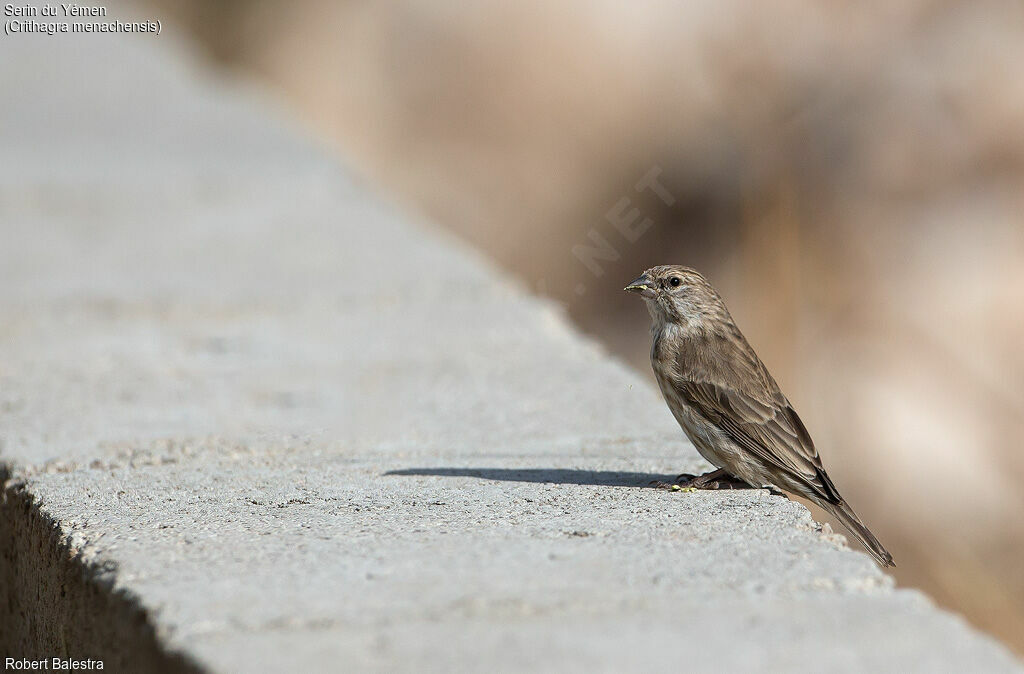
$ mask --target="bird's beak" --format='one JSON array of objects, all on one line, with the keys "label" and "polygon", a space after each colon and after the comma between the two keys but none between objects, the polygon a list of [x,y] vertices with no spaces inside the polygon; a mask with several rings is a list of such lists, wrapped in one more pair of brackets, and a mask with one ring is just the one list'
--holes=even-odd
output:
[{"label": "bird's beak", "polygon": [[625,291],[639,294],[646,299],[653,299],[656,295],[656,287],[653,280],[645,273],[632,281],[624,289]]}]

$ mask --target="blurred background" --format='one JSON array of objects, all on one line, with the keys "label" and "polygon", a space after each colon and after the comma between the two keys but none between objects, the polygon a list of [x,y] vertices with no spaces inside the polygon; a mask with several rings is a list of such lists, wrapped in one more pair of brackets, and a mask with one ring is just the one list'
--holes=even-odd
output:
[{"label": "blurred background", "polygon": [[919,588],[1024,654],[1024,353],[1024,6],[1017,0],[939,0],[751,3],[728,0],[585,0],[452,3],[405,0],[386,2],[307,0],[148,1],[194,36],[215,63],[261,78],[384,193],[482,249],[533,291],[563,304],[573,321],[649,377],[647,310],[620,288],[647,266],[680,262],[699,268],[719,287],[736,319],[803,417],[841,490],[895,555],[899,583]]}]

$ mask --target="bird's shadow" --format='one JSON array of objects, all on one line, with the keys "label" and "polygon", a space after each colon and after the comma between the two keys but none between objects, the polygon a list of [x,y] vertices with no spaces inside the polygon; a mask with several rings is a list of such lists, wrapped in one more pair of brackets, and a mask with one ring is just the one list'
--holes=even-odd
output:
[{"label": "bird's shadow", "polygon": [[545,468],[523,469],[489,468],[411,468],[387,471],[384,475],[393,476],[423,476],[468,477],[497,481],[605,486],[639,487],[652,488],[658,484],[672,483],[676,476],[652,473],[566,469]]}]

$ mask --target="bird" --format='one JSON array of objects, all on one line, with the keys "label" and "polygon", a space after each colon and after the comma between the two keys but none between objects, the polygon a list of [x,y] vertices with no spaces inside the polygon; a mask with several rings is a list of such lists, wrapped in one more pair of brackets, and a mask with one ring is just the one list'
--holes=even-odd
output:
[{"label": "bird", "polygon": [[859,541],[881,567],[895,566],[892,556],[844,500],[825,469],[807,429],[776,382],[735,323],[718,291],[697,271],[681,265],[663,265],[650,268],[623,288],[643,298],[652,317],[651,361],[657,383],[673,416],[698,452],[717,469],[700,476],[680,475],[675,484],[685,488],[706,489],[746,487],[776,489],[806,498],[832,515]]}]

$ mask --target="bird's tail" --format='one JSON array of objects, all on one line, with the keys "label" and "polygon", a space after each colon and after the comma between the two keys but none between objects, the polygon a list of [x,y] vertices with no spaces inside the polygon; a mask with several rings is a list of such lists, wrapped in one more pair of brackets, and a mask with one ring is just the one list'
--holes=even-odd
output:
[{"label": "bird's tail", "polygon": [[823,501],[818,504],[840,521],[843,525],[867,550],[881,567],[895,566],[892,556],[845,502],[833,503]]}]

